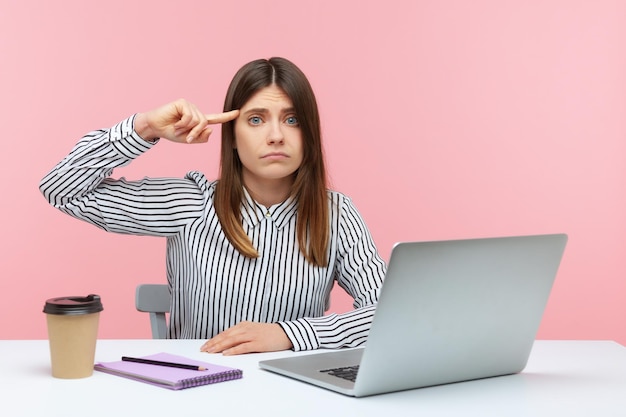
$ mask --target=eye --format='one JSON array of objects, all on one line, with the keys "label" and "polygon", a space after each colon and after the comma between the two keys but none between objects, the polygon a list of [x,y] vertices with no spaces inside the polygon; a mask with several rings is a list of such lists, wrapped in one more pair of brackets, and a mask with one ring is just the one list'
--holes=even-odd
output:
[{"label": "eye", "polygon": [[256,116],[253,116],[249,118],[248,121],[251,125],[258,125],[262,123],[262,119],[260,117]]},{"label": "eye", "polygon": [[286,124],[294,126],[296,126],[299,124],[298,121],[297,117],[293,116],[290,116],[285,119]]}]

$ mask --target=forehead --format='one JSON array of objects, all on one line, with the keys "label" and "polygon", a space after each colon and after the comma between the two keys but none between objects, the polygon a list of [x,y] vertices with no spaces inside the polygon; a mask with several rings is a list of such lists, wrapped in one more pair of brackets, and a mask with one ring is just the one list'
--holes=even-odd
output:
[{"label": "forehead", "polygon": [[261,89],[251,96],[249,100],[242,106],[241,111],[246,111],[246,109],[254,108],[269,109],[267,110],[277,109],[292,108],[293,104],[288,95],[279,87],[275,85],[271,85]]}]

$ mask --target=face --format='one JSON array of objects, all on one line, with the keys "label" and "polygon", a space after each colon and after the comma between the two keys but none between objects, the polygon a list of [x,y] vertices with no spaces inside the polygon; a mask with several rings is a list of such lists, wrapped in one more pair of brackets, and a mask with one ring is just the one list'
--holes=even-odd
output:
[{"label": "face", "polygon": [[248,189],[257,193],[263,193],[263,189],[281,187],[289,189],[293,182],[293,175],[300,166],[303,159],[302,134],[292,102],[282,89],[275,85],[271,85],[260,90],[248,100],[240,110],[240,114],[235,122],[235,146],[243,166],[242,174],[244,183]]}]

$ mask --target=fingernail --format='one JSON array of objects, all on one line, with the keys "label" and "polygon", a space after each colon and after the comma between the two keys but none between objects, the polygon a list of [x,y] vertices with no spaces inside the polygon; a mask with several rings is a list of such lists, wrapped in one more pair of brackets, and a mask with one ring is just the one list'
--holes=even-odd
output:
[{"label": "fingernail", "polygon": [[186,140],[188,142],[186,143],[190,143],[194,141],[192,140],[196,139],[192,136],[188,136]]}]

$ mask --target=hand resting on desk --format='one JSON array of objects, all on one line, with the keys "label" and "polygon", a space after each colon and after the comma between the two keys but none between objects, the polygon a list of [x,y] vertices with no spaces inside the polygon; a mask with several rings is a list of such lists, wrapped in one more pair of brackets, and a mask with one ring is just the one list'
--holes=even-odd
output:
[{"label": "hand resting on desk", "polygon": [[260,323],[243,321],[210,339],[201,347],[200,351],[211,353],[221,353],[225,355],[234,355],[248,353],[253,353],[286,350],[291,349],[293,346],[280,325],[275,323]]}]

